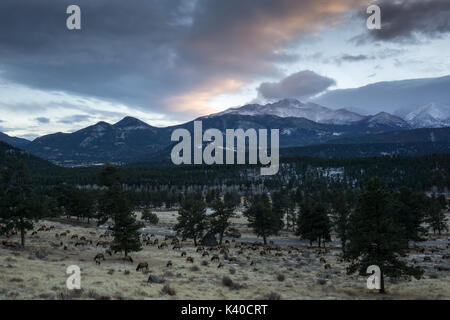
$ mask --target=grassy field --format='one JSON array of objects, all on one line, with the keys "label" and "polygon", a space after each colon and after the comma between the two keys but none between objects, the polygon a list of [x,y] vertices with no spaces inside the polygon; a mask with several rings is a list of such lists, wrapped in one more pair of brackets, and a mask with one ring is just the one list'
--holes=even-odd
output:
[{"label": "grassy field", "polygon": [[[414,259],[426,269],[422,280],[405,280],[394,282],[388,278],[386,285],[388,294],[382,295],[367,289],[365,277],[345,275],[346,264],[340,260],[340,249],[331,247],[326,253],[318,253],[316,248],[301,246],[282,246],[280,251],[272,251],[266,255],[261,255],[260,250],[244,249],[241,255],[233,242],[229,244],[230,256],[235,257],[236,261],[228,261],[218,252],[209,252],[209,256],[202,257],[190,241],[183,242],[181,250],[173,250],[169,242],[168,248],[160,249],[155,246],[144,246],[143,251],[132,253],[133,263],[124,261],[119,253],[111,255],[105,254],[106,260],[97,265],[93,260],[97,253],[105,253],[106,248],[96,245],[98,241],[108,241],[112,238],[99,238],[106,231],[97,229],[94,224],[79,223],[75,221],[56,220],[37,223],[36,230],[42,225],[55,227],[49,231],[40,231],[35,235],[28,234],[25,249],[0,246],[0,299],[228,299],[266,299],[270,298],[293,299],[450,299],[450,281],[449,260],[442,257],[450,251],[444,246],[428,249],[423,253],[411,253],[407,259]],[[67,290],[66,285],[66,267],[77,264],[81,269],[81,290]],[[161,222],[153,230],[157,232],[169,231],[176,220],[177,212],[157,212]],[[237,217],[234,222],[244,236],[253,236],[246,227],[244,217]],[[77,239],[70,239],[74,234],[92,241],[91,245],[75,246]],[[163,284],[146,282],[150,274],[166,280]],[[138,262],[148,262],[148,271],[135,271]],[[219,254],[223,267],[218,268],[218,262],[211,262],[212,254]],[[181,257],[182,250],[195,261],[187,262],[185,257]],[[17,235],[7,240],[13,243],[20,242]],[[163,236],[156,236],[160,243],[165,240]],[[174,264],[170,267],[165,267],[169,259]],[[424,262],[424,256],[429,256],[432,261]],[[224,281],[224,277],[230,278],[232,282]],[[55,237],[62,233],[67,233],[62,237]],[[440,238],[445,240],[448,235],[444,235]],[[163,289],[166,285],[173,290]],[[329,264],[330,268],[325,269],[325,264]]]}]

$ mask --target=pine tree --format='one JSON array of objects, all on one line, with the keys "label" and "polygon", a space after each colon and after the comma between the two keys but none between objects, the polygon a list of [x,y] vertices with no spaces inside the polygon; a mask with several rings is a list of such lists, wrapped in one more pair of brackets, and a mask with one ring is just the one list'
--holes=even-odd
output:
[{"label": "pine tree", "polygon": [[158,224],[159,220],[158,216],[154,213],[153,213],[147,208],[143,211],[142,215],[142,219],[153,225],[154,225]]},{"label": "pine tree", "polygon": [[144,225],[136,221],[136,217],[132,212],[133,208],[126,194],[122,189],[120,181],[120,168],[108,165],[101,171],[101,181],[108,188],[100,200],[99,207],[99,224],[103,224],[110,218],[113,222],[113,226],[109,228],[112,231],[114,239],[111,245],[111,249],[115,251],[123,251],[126,257],[131,251],[140,251],[142,248],[139,230]]},{"label": "pine tree", "polygon": [[317,241],[319,247],[327,242],[331,241],[330,232],[330,223],[327,211],[325,206],[321,203],[317,202],[310,198],[306,198],[301,206],[297,224],[298,228],[296,234],[300,236],[302,239],[306,239],[310,241],[310,245],[312,245],[313,241]]},{"label": "pine tree", "polygon": [[384,278],[385,275],[390,277],[413,276],[419,279],[424,272],[419,268],[409,266],[398,258],[406,256],[407,244],[403,230],[395,221],[391,207],[389,195],[383,187],[378,179],[369,181],[367,190],[360,197],[359,202],[354,212],[351,214],[349,224],[348,241],[344,258],[351,263],[347,270],[350,275],[358,271],[360,275],[366,275],[366,271],[369,266],[374,265],[378,266],[381,270],[380,289],[380,293],[385,293]]},{"label": "pine tree", "polygon": [[405,241],[423,241],[423,237],[426,233],[425,229],[422,225],[425,219],[425,209],[426,199],[425,195],[414,193],[409,189],[403,186],[397,193],[393,193],[393,198],[391,202],[392,208],[391,208],[394,212],[395,218],[398,225],[402,227],[405,234]]},{"label": "pine tree", "polygon": [[33,221],[43,216],[43,204],[41,200],[38,196],[27,167],[24,162],[16,157],[6,157],[5,166],[1,171],[0,192],[0,234],[4,234],[12,231],[16,231],[20,232],[21,240],[21,245],[25,247],[25,235],[27,230],[34,229]]},{"label": "pine tree", "polygon": [[208,222],[206,212],[206,206],[204,202],[195,198],[191,197],[187,197],[181,202],[181,206],[178,214],[177,223],[174,227],[174,230],[181,234],[185,238],[190,238],[194,240],[195,247],[197,245],[197,240],[203,237],[204,233],[208,226]]},{"label": "pine tree", "polygon": [[443,202],[433,194],[431,198],[426,202],[428,203],[426,213],[426,221],[433,230],[433,232],[435,235],[437,231],[440,236],[443,231],[447,231],[448,229],[444,212],[445,206],[446,208],[445,202]]},{"label": "pine tree", "polygon": [[344,254],[345,252],[345,248],[347,240],[347,236],[349,225],[350,206],[347,201],[344,193],[341,191],[336,194],[336,195],[333,201],[332,206],[332,212],[334,228],[337,235],[341,242],[341,247]]},{"label": "pine tree", "polygon": [[255,234],[259,237],[262,237],[264,241],[264,244],[267,244],[267,237],[271,235],[277,235],[281,229],[282,231],[283,225],[282,217],[280,214],[273,210],[269,197],[265,194],[254,196],[250,201],[250,206],[244,211],[244,215],[248,220],[248,226],[253,229]]},{"label": "pine tree", "polygon": [[212,208],[214,212],[211,216],[211,227],[213,232],[219,234],[219,244],[222,244],[223,236],[228,232],[233,233],[235,230],[231,228],[231,224],[230,219],[235,216],[235,206],[231,200],[227,198],[227,201],[222,201],[221,199],[217,199],[212,202]]}]

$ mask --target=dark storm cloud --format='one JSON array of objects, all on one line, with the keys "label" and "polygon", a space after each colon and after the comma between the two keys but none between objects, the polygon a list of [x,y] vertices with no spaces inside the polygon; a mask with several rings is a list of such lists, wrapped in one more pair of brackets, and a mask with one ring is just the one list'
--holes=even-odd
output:
[{"label": "dark storm cloud", "polygon": [[[399,1],[385,0],[377,2],[381,10],[381,20],[382,26],[381,30],[368,30],[367,33],[359,36],[354,39],[359,43],[365,43],[371,40],[403,42],[415,42],[419,41],[423,38],[439,38],[442,34],[450,32],[450,0],[403,0]],[[360,16],[368,17],[365,12],[361,11]]]},{"label": "dark storm cloud", "polygon": [[337,83],[333,79],[319,75],[309,70],[305,70],[288,76],[280,81],[275,83],[266,82],[261,84],[257,90],[262,97],[272,100],[276,99],[293,98],[308,98],[324,91]]},{"label": "dark storm cloud", "polygon": [[46,124],[50,123],[50,119],[45,117],[39,117],[34,119],[41,124]]},{"label": "dark storm cloud", "polygon": [[342,20],[343,14],[359,5],[360,0],[324,0],[320,2],[313,0],[251,0],[247,1],[171,0],[76,0],[81,9],[81,30],[69,31],[66,27],[66,8],[75,2],[71,0],[1,0],[0,5],[0,72],[5,79],[39,89],[62,91],[119,102],[138,108],[155,112],[182,111],[204,112],[203,102],[213,96],[236,88],[255,77],[273,75],[279,72],[274,63],[295,61],[296,56],[278,50],[306,34],[319,31]]}]

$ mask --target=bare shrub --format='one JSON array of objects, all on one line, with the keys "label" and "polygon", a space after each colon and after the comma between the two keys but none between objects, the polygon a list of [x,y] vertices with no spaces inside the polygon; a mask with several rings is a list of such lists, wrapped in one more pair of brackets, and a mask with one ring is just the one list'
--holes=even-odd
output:
[{"label": "bare shrub", "polygon": [[163,294],[167,294],[171,296],[172,296],[176,295],[176,291],[167,284],[161,289],[163,290],[161,290]]},{"label": "bare shrub", "polygon": [[191,271],[195,272],[200,270],[198,266],[195,265],[191,267],[190,270]]},{"label": "bare shrub", "polygon": [[232,279],[226,276],[225,275],[222,279],[222,284],[226,286],[231,288],[233,284],[233,281],[231,280]]},{"label": "bare shrub", "polygon": [[271,293],[267,295],[267,300],[279,300],[281,299],[281,295],[277,293],[272,291]]}]

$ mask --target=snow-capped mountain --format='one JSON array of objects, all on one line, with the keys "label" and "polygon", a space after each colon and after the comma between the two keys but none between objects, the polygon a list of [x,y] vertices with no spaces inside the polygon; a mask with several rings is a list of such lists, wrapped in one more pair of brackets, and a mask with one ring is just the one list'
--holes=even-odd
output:
[{"label": "snow-capped mountain", "polygon": [[403,128],[407,129],[411,127],[410,126],[406,121],[399,117],[390,114],[385,112],[381,112],[373,116],[364,117],[366,118],[361,122],[366,122],[370,128],[376,128],[381,126],[384,127]]},{"label": "snow-capped mountain", "polygon": [[417,128],[437,128],[441,127],[450,126],[450,107],[446,107],[442,105],[439,106],[434,103],[430,103],[419,108],[413,111],[406,114],[404,118],[412,127]]},{"label": "snow-capped mountain", "polygon": [[334,110],[312,103],[303,103],[295,99],[285,99],[277,102],[264,105],[255,104],[251,104],[236,108],[231,108],[219,113],[211,115],[210,117],[215,117],[229,114],[253,116],[262,115],[268,115],[277,116],[283,118],[293,117],[298,118],[304,118],[318,123],[329,124],[349,124],[363,120],[366,117],[344,109]]}]

